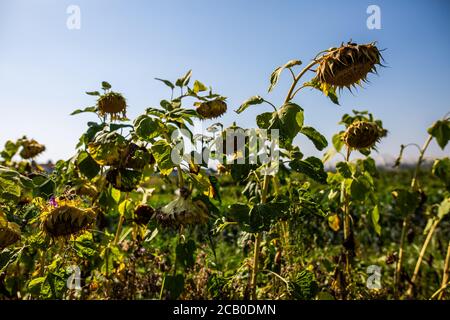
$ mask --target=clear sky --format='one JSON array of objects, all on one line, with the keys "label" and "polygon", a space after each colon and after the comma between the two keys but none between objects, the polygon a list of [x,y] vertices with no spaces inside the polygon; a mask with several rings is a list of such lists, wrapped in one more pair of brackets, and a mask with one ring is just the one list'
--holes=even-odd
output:
[{"label": "clear sky", "polygon": [[[160,100],[171,96],[166,87],[152,78],[175,79],[193,68],[193,79],[198,79],[228,97],[229,111],[221,120],[226,124],[236,121],[241,126],[254,128],[257,109],[270,112],[270,106],[255,106],[238,116],[233,111],[248,97],[258,93],[279,106],[288,91],[289,73],[284,74],[274,93],[267,95],[269,77],[274,68],[294,58],[307,62],[320,51],[350,40],[360,43],[378,41],[378,47],[387,49],[383,54],[388,67],[369,77],[371,84],[353,94],[345,91],[341,95],[341,106],[335,106],[319,93],[307,90],[295,98],[305,110],[305,123],[314,126],[330,140],[333,133],[339,130],[337,123],[342,115],[354,108],[367,109],[383,120],[390,134],[379,146],[381,157],[390,158],[398,152],[400,143],[414,142],[422,144],[426,137],[426,127],[450,110],[449,94],[450,90],[450,2],[444,0],[412,1],[286,1],[264,0],[192,1],[42,0],[0,0],[0,143],[26,135],[46,144],[48,149],[39,160],[67,158],[72,155],[79,136],[85,131],[87,121],[97,119],[91,115],[68,116],[75,109],[92,105],[96,99],[83,93],[98,89],[101,81],[109,81],[115,90],[123,93],[129,102],[129,118],[137,117],[146,107],[158,105]],[[368,30],[366,8],[373,3],[381,8],[381,30]],[[69,30],[66,26],[68,5],[78,5],[81,10],[81,30]],[[316,154],[310,142],[299,139],[304,154]],[[434,143],[429,152],[435,157],[450,153],[449,146],[444,152]],[[407,156],[417,156],[412,148]]]}]

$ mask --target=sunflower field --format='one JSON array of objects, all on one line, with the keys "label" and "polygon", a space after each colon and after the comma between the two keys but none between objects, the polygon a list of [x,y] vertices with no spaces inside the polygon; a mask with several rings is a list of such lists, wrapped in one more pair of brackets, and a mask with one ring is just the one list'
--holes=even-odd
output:
[{"label": "sunflower field", "polygon": [[[226,97],[198,80],[193,81],[191,71],[173,81],[158,79],[169,95],[155,107],[149,107],[135,119],[127,119],[127,95],[114,91],[110,83],[103,81],[97,91],[88,91],[93,104],[71,114],[87,113],[92,116],[70,159],[43,166],[34,159],[47,149],[42,143],[26,136],[6,143],[0,153],[0,300],[68,299],[95,300],[102,299],[263,300],[450,299],[450,157],[425,161],[429,145],[436,142],[443,151],[450,139],[450,112],[424,130],[429,136],[422,146],[408,140],[400,148],[394,168],[378,167],[371,155],[389,131],[371,110],[354,110],[343,115],[332,138],[328,139],[308,123],[309,107],[296,104],[296,98],[306,89],[318,90],[332,104],[339,104],[339,97],[366,82],[373,72],[381,75],[373,81],[382,81],[384,61],[376,43],[360,44],[349,42],[319,53],[306,64],[294,59],[274,70],[269,78],[269,94],[276,86],[281,76],[292,77],[285,99],[275,102],[258,95],[252,96],[234,110],[238,114],[254,111],[257,128],[223,127],[219,118],[230,109]],[[322,159],[305,154],[293,141],[299,135],[306,136],[323,155]],[[417,147],[418,155],[414,166],[405,166],[402,157],[404,148]],[[212,119],[218,120],[202,134],[192,134],[195,123]],[[259,104],[269,104],[274,111],[259,113]],[[198,147],[191,150],[183,147],[185,140]]]}]

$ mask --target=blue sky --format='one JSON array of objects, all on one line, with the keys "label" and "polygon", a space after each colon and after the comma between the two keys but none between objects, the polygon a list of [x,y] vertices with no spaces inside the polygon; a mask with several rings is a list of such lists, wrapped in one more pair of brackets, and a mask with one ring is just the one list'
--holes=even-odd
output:
[{"label": "blue sky", "polygon": [[[193,79],[198,79],[228,97],[229,111],[221,120],[227,125],[234,121],[245,127],[254,127],[257,111],[270,111],[270,106],[256,106],[238,116],[233,111],[248,97],[259,94],[276,104],[281,104],[289,86],[289,74],[285,73],[273,93],[267,94],[270,73],[278,66],[292,59],[300,59],[306,63],[320,51],[350,40],[360,43],[377,41],[380,48],[385,48],[384,57],[388,67],[369,77],[371,84],[353,94],[345,91],[341,94],[341,106],[335,106],[319,93],[306,90],[295,98],[305,110],[305,123],[314,126],[330,140],[333,133],[339,130],[337,123],[343,114],[354,109],[368,109],[383,121],[390,134],[380,145],[380,157],[390,158],[397,153],[401,143],[415,142],[421,144],[426,138],[426,127],[450,110],[449,96],[450,50],[450,4],[446,1],[279,1],[272,0],[188,1],[40,0],[36,1],[0,0],[0,143],[26,135],[46,144],[48,149],[39,160],[67,158],[72,155],[78,138],[86,129],[86,122],[96,118],[88,115],[68,116],[74,109],[92,105],[96,100],[83,92],[98,89],[101,81],[106,80],[126,96],[129,106],[129,117],[133,118],[143,112],[146,107],[158,105],[161,99],[171,97],[167,88],[152,78],[176,79],[189,69],[193,69]],[[366,9],[372,3],[381,8],[381,30],[368,30]],[[69,30],[66,26],[68,5],[78,5],[81,10],[81,30]],[[299,139],[298,143],[306,154],[318,155],[309,141]],[[434,143],[430,149],[430,156],[449,155],[449,146],[444,152]],[[405,156],[416,157],[416,151],[412,149]]]}]

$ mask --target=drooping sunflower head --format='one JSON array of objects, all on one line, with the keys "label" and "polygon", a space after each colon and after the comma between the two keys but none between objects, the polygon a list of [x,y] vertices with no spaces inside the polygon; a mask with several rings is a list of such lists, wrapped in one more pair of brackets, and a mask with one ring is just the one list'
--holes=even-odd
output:
[{"label": "drooping sunflower head", "polygon": [[322,87],[329,87],[341,89],[359,85],[366,80],[368,73],[377,73],[376,66],[381,65],[382,55],[374,43],[360,45],[352,43],[347,43],[346,45],[342,45],[338,48],[334,48],[330,49],[318,59],[320,61],[316,72],[316,76]]},{"label": "drooping sunflower head", "polygon": [[93,209],[80,207],[79,201],[73,200],[61,200],[53,200],[49,205],[48,204],[42,213],[41,220],[41,226],[43,231],[52,238],[65,238],[79,233],[85,230],[91,226],[95,220],[95,213]]},{"label": "drooping sunflower head", "polygon": [[343,136],[343,140],[348,147],[356,149],[364,149],[373,147],[380,139],[386,135],[387,131],[380,127],[376,122],[364,121],[356,121],[350,125],[349,125]]},{"label": "drooping sunflower head", "polygon": [[7,221],[5,216],[1,211],[0,214],[0,249],[6,248],[7,247],[15,243],[20,240],[21,235],[20,228],[16,223],[10,222]]},{"label": "drooping sunflower head", "polygon": [[46,149],[45,145],[39,143],[35,140],[34,139],[30,140],[26,139],[21,139],[21,144],[22,148],[20,152],[20,156],[24,159],[31,159],[35,157],[45,151]]},{"label": "drooping sunflower head", "polygon": [[124,151],[122,155],[122,162],[124,167],[133,169],[137,170],[141,170],[147,165],[151,165],[155,163],[155,159],[153,156],[145,147],[136,145],[135,143],[130,143]]},{"label": "drooping sunflower head", "polygon": [[122,94],[115,92],[111,91],[102,95],[101,95],[97,101],[98,113],[102,116],[110,115],[112,121],[114,120],[126,117],[126,112],[127,106],[126,101]]},{"label": "drooping sunflower head", "polygon": [[221,99],[216,99],[214,100],[202,102],[197,105],[197,113],[201,115],[202,118],[207,119],[211,119],[219,117],[223,115],[227,110],[227,104]]},{"label": "drooping sunflower head", "polygon": [[134,220],[137,224],[142,225],[147,225],[155,213],[155,210],[151,207],[147,205],[143,204],[141,204],[135,209],[134,214]]},{"label": "drooping sunflower head", "polygon": [[106,173],[106,178],[107,182],[111,184],[115,189],[125,192],[130,192],[136,189],[140,181],[142,176],[142,172],[135,170],[123,168],[110,168]]}]

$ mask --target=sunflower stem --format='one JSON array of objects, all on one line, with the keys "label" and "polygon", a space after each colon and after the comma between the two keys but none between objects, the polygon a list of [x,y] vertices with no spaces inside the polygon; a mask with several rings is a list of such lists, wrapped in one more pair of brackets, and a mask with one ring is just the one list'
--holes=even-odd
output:
[{"label": "sunflower stem", "polygon": [[289,90],[286,98],[284,103],[288,103],[293,97],[293,93],[296,86],[301,77],[311,68],[319,62],[318,60],[314,60],[308,64],[294,79],[294,80]]},{"label": "sunflower stem", "polygon": [[418,258],[410,284],[407,292],[407,296],[411,296],[413,293],[414,288],[420,269],[426,250],[432,238],[436,228],[440,221],[440,219],[435,219],[430,228],[423,244]]}]

